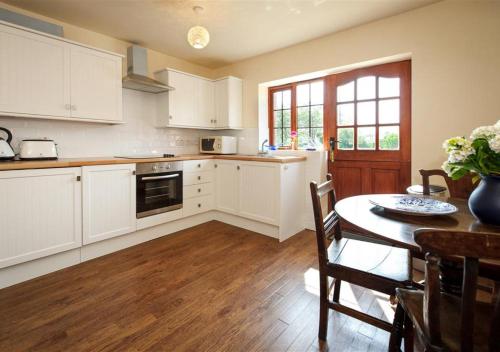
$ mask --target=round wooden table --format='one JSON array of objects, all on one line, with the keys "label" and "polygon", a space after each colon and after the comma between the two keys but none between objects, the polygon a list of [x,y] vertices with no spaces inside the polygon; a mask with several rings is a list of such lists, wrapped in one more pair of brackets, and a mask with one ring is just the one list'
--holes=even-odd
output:
[{"label": "round wooden table", "polygon": [[[381,195],[361,195],[342,199],[336,203],[335,209],[342,220],[353,226],[370,235],[400,247],[406,248],[418,254],[420,249],[413,239],[413,234],[416,229],[423,228],[429,228],[444,229],[454,231],[463,231],[476,232],[500,235],[500,227],[482,224],[471,214],[468,207],[467,200],[455,198],[444,199],[458,208],[458,212],[448,216],[432,216],[428,217],[399,214],[385,211],[369,202],[370,197]],[[480,274],[500,282],[500,262],[487,260],[481,261]]]}]

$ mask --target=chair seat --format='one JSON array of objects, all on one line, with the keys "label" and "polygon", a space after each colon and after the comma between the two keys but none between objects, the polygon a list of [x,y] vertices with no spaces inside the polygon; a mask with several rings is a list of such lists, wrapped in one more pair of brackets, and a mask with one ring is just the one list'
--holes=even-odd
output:
[{"label": "chair seat", "polygon": [[[441,321],[441,337],[443,346],[446,350],[453,351],[460,351],[460,313],[461,301],[459,297],[453,296],[445,293],[441,293],[440,317]],[[397,296],[400,303],[414,324],[421,336],[424,336],[423,306],[424,292],[418,290],[396,289]],[[474,322],[474,351],[489,351],[488,345],[490,330],[490,323],[492,316],[492,305],[485,303],[477,302],[475,311]]]},{"label": "chair seat", "polygon": [[[349,269],[355,271],[368,273],[380,279],[391,282],[392,281],[395,287],[408,286],[412,284],[411,265],[411,256],[408,250],[396,247],[352,239],[341,238],[343,239],[332,241],[328,249],[328,255],[329,261],[326,266],[332,271],[332,276],[337,277],[335,271],[340,267]],[[346,280],[355,284],[365,286],[363,282],[358,283],[351,280]],[[338,277],[342,280],[346,278]],[[375,287],[371,289],[379,289]]]}]

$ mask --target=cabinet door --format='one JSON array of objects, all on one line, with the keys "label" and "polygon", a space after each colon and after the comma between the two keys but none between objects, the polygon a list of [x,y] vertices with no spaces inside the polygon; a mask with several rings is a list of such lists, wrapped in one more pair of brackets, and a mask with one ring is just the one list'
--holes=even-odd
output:
[{"label": "cabinet door", "polygon": [[279,225],[279,199],[280,195],[279,190],[280,177],[279,165],[274,165],[270,163],[257,162],[255,163],[241,162],[239,172],[239,215],[256,220],[272,224]]},{"label": "cabinet door", "polygon": [[70,117],[70,95],[69,50],[66,43],[25,31],[6,26],[0,24],[0,110],[2,114],[9,113],[19,115],[35,115],[65,117]]},{"label": "cabinet door", "polygon": [[174,71],[168,71],[168,83],[176,89],[168,92],[169,98],[169,125],[190,127],[194,126],[195,116],[195,105],[196,79],[195,77]]},{"label": "cabinet door", "polygon": [[238,163],[231,161],[216,160],[215,167],[216,165],[216,208],[221,211],[232,213],[236,213],[238,210]]},{"label": "cabinet door", "polygon": [[135,164],[124,164],[122,165],[111,165],[83,167],[83,243],[88,244],[135,231],[136,227],[136,179],[134,174],[135,168]]},{"label": "cabinet door", "polygon": [[197,81],[197,88],[196,111],[196,126],[205,127],[209,128],[214,127],[215,122],[214,91],[214,82],[204,79],[199,78]]},{"label": "cabinet door", "polygon": [[221,128],[228,127],[229,123],[228,116],[228,98],[229,100],[228,91],[228,79],[223,79],[215,81],[215,127]]},{"label": "cabinet door", "polygon": [[122,121],[122,71],[121,58],[116,56],[71,44],[71,116],[75,118],[80,118],[100,120]]},{"label": "cabinet door", "polygon": [[77,181],[81,173],[81,168],[60,168],[54,169],[11,171],[0,171],[0,268],[24,262],[75,248],[80,247],[82,242],[81,215],[81,182]]}]

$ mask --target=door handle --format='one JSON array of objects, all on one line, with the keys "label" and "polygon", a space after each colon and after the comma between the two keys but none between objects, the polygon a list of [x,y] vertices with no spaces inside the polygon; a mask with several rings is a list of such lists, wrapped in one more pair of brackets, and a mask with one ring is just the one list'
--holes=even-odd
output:
[{"label": "door handle", "polygon": [[334,162],[334,155],[335,147],[338,142],[339,141],[334,138],[336,137],[330,137],[329,140],[329,151],[330,161],[333,162]]}]

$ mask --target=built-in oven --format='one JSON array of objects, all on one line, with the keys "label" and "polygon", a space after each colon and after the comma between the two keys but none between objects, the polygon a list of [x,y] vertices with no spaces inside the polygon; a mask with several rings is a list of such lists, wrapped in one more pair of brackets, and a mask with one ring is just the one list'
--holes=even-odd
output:
[{"label": "built-in oven", "polygon": [[137,195],[136,206],[137,218],[141,218],[182,208],[183,196],[183,181],[182,162],[159,162],[155,163],[138,163],[136,166],[136,189]]}]

